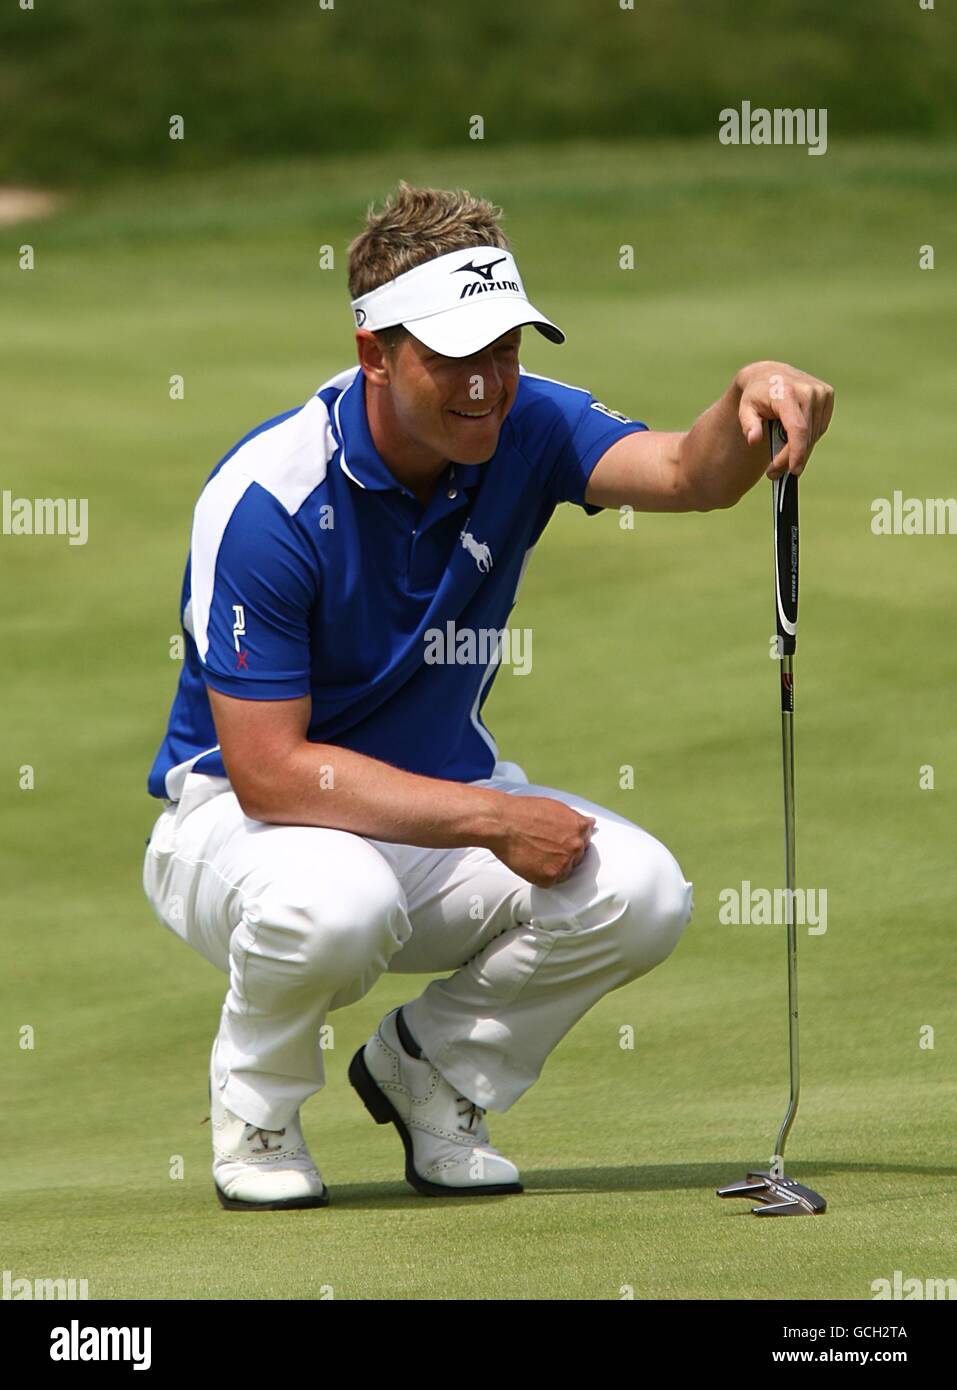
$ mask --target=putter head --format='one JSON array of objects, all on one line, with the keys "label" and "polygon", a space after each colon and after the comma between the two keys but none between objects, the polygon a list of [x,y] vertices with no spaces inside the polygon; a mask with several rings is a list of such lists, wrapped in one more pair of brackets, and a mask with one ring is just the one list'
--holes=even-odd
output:
[{"label": "putter head", "polygon": [[823,1214],[827,1207],[826,1200],[819,1194],[790,1178],[774,1176],[766,1172],[749,1172],[745,1179],[717,1190],[716,1195],[720,1197],[755,1197],[760,1204],[752,1208],[752,1213],[759,1216],[778,1215],[812,1215]]}]

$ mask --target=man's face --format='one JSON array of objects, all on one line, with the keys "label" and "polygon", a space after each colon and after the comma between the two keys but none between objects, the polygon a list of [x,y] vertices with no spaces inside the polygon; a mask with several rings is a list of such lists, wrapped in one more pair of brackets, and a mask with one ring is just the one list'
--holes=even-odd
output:
[{"label": "man's face", "polygon": [[468,358],[449,358],[433,352],[412,336],[403,336],[394,352],[389,355],[390,394],[395,421],[406,443],[422,452],[463,464],[486,462],[495,453],[502,424],[515,398],[520,381],[519,358],[522,331],[519,326]]}]

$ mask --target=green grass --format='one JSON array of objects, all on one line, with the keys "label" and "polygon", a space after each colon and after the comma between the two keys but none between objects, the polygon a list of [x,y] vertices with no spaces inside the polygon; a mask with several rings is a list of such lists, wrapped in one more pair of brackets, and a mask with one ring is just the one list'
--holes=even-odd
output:
[{"label": "green grass", "polygon": [[[3,1171],[3,1261],[15,1276],[87,1277],[93,1298],[317,1297],[329,1285],[337,1298],[617,1298],[625,1284],[640,1298],[868,1298],[874,1278],[957,1275],[953,975],[957,537],[872,537],[874,497],[953,495],[952,365],[957,299],[947,233],[955,215],[955,151],[890,143],[835,145],[822,160],[797,150],[721,149],[711,143],[551,148],[224,169],[217,178],[134,183],[76,200],[59,219],[5,230],[0,288],[7,402],[0,484],[17,495],[88,497],[90,543],[0,536],[5,613],[0,819],[4,948],[2,1085],[17,1144]],[[490,1117],[493,1141],[522,1168],[524,1197],[434,1203],[405,1187],[395,1132],[374,1127],[345,1080],[346,1061],[388,1009],[426,982],[387,976],[365,1000],[335,1015],[326,1089],[303,1108],[304,1130],[333,1194],[328,1210],[243,1217],[219,1210],[210,1184],[205,1070],[226,981],[157,926],[139,887],[144,839],[157,812],[144,787],[179,672],[169,653],[195,495],[216,459],[254,424],[301,401],[353,359],[343,252],[366,205],[399,177],[480,191],[502,203],[530,294],[570,335],[560,351],[527,333],[525,365],[580,385],[662,429],[685,428],[747,360],[774,355],[830,379],[838,391],[834,423],[802,482],[801,640],[797,660],[798,880],[828,891],[828,932],[800,938],[803,1101],[789,1145],[789,1170],[830,1199],[822,1221],[754,1222],[744,1203],[718,1203],[712,1189],[768,1159],[787,1096],[785,958],[780,929],[717,924],[722,887],[779,884],[783,853],[767,484],[726,513],[636,517],[634,531],[562,507],[530,565],[512,623],[534,628],[534,672],[518,681],[503,670],[485,712],[504,756],[522,762],[532,779],[579,792],[641,823],[670,847],[695,885],[695,917],[675,955],[652,975],[603,999],[551,1056],[541,1080],[508,1114]],[[918,247],[936,242],[938,270],[917,270]],[[36,246],[37,270],[14,269],[23,242]],[[616,269],[621,244],[638,248],[635,272]],[[317,270],[320,245],[336,248],[336,270]],[[168,400],[169,376],[185,376],[185,401]],[[618,788],[622,763],[636,767],[635,791]],[[35,768],[35,790],[17,789],[22,765]],[[17,1029],[35,1028],[35,1049],[19,1050]],[[635,1027],[634,1051],[619,1049],[621,1025]],[[918,788],[922,765],[934,766],[935,790]],[[933,1050],[918,1046],[923,1026],[936,1029]],[[172,1155],[185,1163],[183,1181],[168,1177]]]}]

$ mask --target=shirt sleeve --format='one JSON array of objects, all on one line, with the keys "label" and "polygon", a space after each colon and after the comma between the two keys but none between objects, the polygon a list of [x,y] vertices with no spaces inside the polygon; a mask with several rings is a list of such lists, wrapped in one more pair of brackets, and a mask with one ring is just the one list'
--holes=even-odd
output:
[{"label": "shirt sleeve", "polygon": [[315,604],[317,581],[315,566],[291,516],[271,493],[252,482],[230,512],[214,555],[203,553],[212,550],[211,543],[194,529],[192,559],[194,636],[206,684],[224,695],[257,700],[291,699],[311,692],[311,617]]},{"label": "shirt sleeve", "polygon": [[554,463],[550,475],[550,486],[554,502],[570,502],[583,508],[589,517],[604,509],[585,502],[584,495],[591,474],[601,457],[618,440],[632,433],[647,430],[647,425],[607,406],[587,392],[582,405],[582,393],[577,390],[568,405],[562,404],[562,412],[554,433],[553,444],[555,451]]}]

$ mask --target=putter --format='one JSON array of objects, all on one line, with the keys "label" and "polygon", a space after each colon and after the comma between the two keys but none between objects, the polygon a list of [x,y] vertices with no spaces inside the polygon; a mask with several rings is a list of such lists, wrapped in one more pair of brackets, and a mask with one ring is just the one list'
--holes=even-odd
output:
[{"label": "putter", "polygon": [[[796,1114],[800,1095],[796,932],[794,918],[795,848],[793,722],[794,698],[792,658],[796,648],[799,531],[798,518],[798,477],[787,472],[772,481],[775,595],[778,653],[781,658],[781,698],[785,827],[786,907],[789,1020],[790,1094],[787,1112],[778,1134],[770,1172],[748,1172],[744,1179],[717,1190],[718,1197],[752,1197],[759,1203],[751,1209],[756,1216],[824,1214],[827,1202],[820,1194],[785,1176],[783,1158],[786,1141]],[[779,421],[769,421],[769,440],[772,460],[788,440]]]}]

